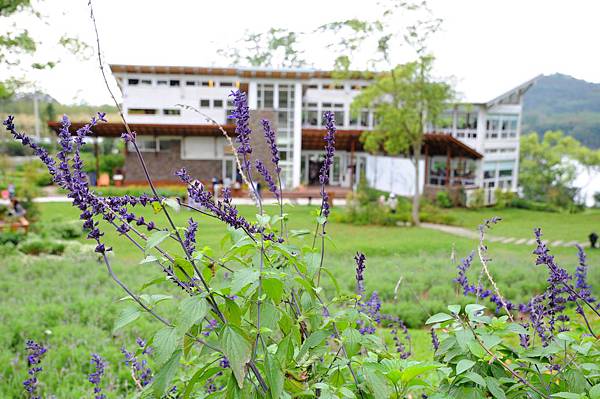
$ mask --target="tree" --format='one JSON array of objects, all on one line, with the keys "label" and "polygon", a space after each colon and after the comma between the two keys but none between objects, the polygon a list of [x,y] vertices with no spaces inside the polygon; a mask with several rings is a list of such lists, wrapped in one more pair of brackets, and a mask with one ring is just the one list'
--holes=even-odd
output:
[{"label": "tree", "polygon": [[373,129],[362,133],[361,138],[366,150],[375,153],[384,152],[390,155],[404,154],[410,157],[415,169],[415,190],[413,198],[412,220],[414,225],[419,225],[419,203],[420,199],[419,180],[419,162],[421,158],[423,135],[428,124],[433,124],[446,108],[448,102],[452,97],[452,88],[447,84],[433,79],[431,73],[434,58],[430,56],[422,56],[415,61],[403,65],[399,65],[387,72],[379,74],[372,85],[362,90],[352,103],[352,112],[357,113],[364,108],[372,108],[377,122]]},{"label": "tree", "polygon": [[[0,66],[9,71],[9,76],[0,81],[0,99],[12,97],[16,90],[28,83],[24,78],[15,77],[19,70],[23,68],[23,64],[27,63],[26,70],[37,69],[51,69],[57,64],[58,60],[46,60],[42,61],[35,59],[39,43],[27,30],[10,23],[12,18],[22,14],[29,14],[43,22],[44,18],[34,7],[41,1],[23,0],[0,0],[0,26],[7,28],[0,30]],[[88,45],[76,38],[63,35],[58,41],[57,45],[72,53],[85,58],[90,49]]]},{"label": "tree", "polygon": [[574,203],[577,190],[573,185],[576,175],[576,162],[588,168],[600,169],[600,150],[593,150],[584,146],[571,136],[566,136],[560,131],[547,131],[541,139],[536,132],[521,136],[519,181],[525,198],[530,200],[549,203],[561,207],[567,207]]}]

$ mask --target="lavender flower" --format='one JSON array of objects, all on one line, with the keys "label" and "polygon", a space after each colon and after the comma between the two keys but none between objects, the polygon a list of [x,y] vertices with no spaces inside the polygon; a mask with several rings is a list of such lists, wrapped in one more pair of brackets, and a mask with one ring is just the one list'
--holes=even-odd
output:
[{"label": "lavender flower", "polygon": [[437,335],[434,329],[432,328],[430,332],[431,333],[432,345],[434,349],[434,352],[438,350],[439,346],[439,340]]},{"label": "lavender flower", "polygon": [[357,266],[356,271],[355,277],[357,282],[356,285],[356,290],[357,294],[362,296],[365,290],[364,283],[364,272],[366,268],[366,258],[363,253],[357,252],[354,258]]},{"label": "lavender flower", "polygon": [[266,141],[269,146],[271,153],[272,158],[270,159],[275,167],[276,174],[279,174],[281,172],[281,168],[279,166],[280,157],[279,155],[279,151],[276,144],[276,136],[274,131],[273,131],[269,120],[263,118],[261,122],[262,123],[265,137]]},{"label": "lavender flower", "polygon": [[230,363],[227,357],[224,356],[221,360],[220,363],[220,367],[224,369],[228,368],[230,367]]},{"label": "lavender flower", "polygon": [[198,226],[198,223],[193,220],[191,217],[188,221],[188,225],[184,233],[184,244],[187,253],[191,255],[195,250],[196,238],[196,234]]},{"label": "lavender flower", "polygon": [[[329,177],[330,169],[333,163],[333,159],[335,151],[335,139],[336,127],[333,113],[328,111],[324,113],[324,117],[326,128],[325,143],[325,157],[320,171],[321,195],[322,199],[321,212],[321,216],[328,217],[329,215],[329,197],[324,187],[329,184]],[[323,225],[323,233],[325,230],[326,219]]]},{"label": "lavender flower", "polygon": [[148,366],[146,359],[139,360],[134,353],[127,351],[125,347],[122,347],[121,350],[124,356],[125,360],[125,364],[131,368],[133,377],[140,386],[144,387],[151,383],[153,378],[152,370]]},{"label": "lavender flower", "polygon": [[280,199],[280,194],[276,185],[271,175],[262,161],[256,159],[255,164],[256,168],[267,184],[269,191],[273,193],[278,200]]},{"label": "lavender flower", "polygon": [[92,354],[91,359],[91,363],[94,367],[94,371],[89,374],[88,381],[94,385],[94,389],[95,399],[106,399],[106,396],[102,392],[102,390],[100,386],[102,377],[104,374],[104,370],[106,366],[106,362],[97,354]]},{"label": "lavender flower", "polygon": [[250,143],[250,137],[251,131],[249,124],[250,115],[248,106],[246,93],[242,92],[240,89],[232,92],[229,97],[233,97],[233,101],[234,109],[228,118],[236,120],[236,127],[235,132],[237,136],[236,139],[238,143],[237,153],[242,155],[242,168],[246,171],[250,171],[250,161],[248,160],[248,156],[252,151]]},{"label": "lavender flower", "polygon": [[27,360],[29,369],[28,371],[29,377],[22,383],[27,393],[28,398],[33,399],[40,399],[41,397],[37,395],[38,380],[36,375],[43,369],[39,365],[47,350],[46,348],[32,340],[28,340],[26,343],[26,348],[28,352]]},{"label": "lavender flower", "polygon": [[576,270],[575,274],[576,282],[575,286],[578,290],[579,296],[585,300],[590,303],[596,302],[596,298],[591,295],[591,287],[587,281],[587,272],[588,268],[587,264],[586,255],[582,247],[578,244],[577,244],[579,264]]}]

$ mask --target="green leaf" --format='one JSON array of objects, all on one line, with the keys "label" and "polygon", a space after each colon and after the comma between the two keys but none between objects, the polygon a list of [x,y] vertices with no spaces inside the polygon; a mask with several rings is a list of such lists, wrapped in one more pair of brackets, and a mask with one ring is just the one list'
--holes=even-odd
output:
[{"label": "green leaf", "polygon": [[168,360],[156,373],[154,379],[152,383],[152,387],[154,394],[158,397],[162,397],[167,389],[171,387],[170,383],[175,375],[180,365],[179,361],[182,354],[182,350],[178,350],[173,352],[171,356]]},{"label": "green leaf", "polygon": [[180,206],[178,201],[176,199],[172,198],[165,198],[164,200],[163,198],[162,204],[167,206],[175,210],[175,211],[179,211],[180,210]]},{"label": "green leaf", "polygon": [[267,278],[262,280],[262,284],[264,291],[269,298],[276,304],[280,303],[283,298],[284,294],[284,285],[282,281],[278,279],[274,278]]},{"label": "green leaf", "polygon": [[306,339],[301,348],[298,354],[297,359],[301,359],[308,350],[313,348],[321,344],[330,334],[329,332],[323,330],[319,330],[314,332]]},{"label": "green leaf", "polygon": [[572,399],[580,399],[582,395],[578,394],[569,392],[559,392],[551,395],[551,397],[557,398]]},{"label": "green leaf", "polygon": [[248,285],[257,281],[259,277],[259,272],[254,269],[246,268],[235,272],[232,279],[231,286],[231,294],[237,294],[241,290]]},{"label": "green leaf", "polygon": [[192,264],[186,259],[177,256],[174,260],[175,267],[174,270],[175,274],[179,279],[183,281],[187,281],[194,276],[194,269]]},{"label": "green leaf", "polygon": [[469,304],[465,306],[465,311],[469,317],[471,317],[475,315],[477,313],[485,309],[486,309],[486,307],[480,304]]},{"label": "green leaf", "polygon": [[512,332],[519,334],[528,335],[530,334],[528,330],[526,329],[521,325],[517,323],[510,323],[509,325],[508,323],[507,329]]},{"label": "green leaf", "polygon": [[147,255],[141,262],[140,260],[140,264],[144,264],[149,263],[156,261],[157,261],[157,259],[156,257],[152,255]]},{"label": "green leaf", "polygon": [[282,394],[284,386],[284,373],[277,358],[273,355],[267,352],[265,356],[265,375],[266,381],[271,393],[272,398],[280,398]]},{"label": "green leaf", "polygon": [[136,306],[128,306],[122,310],[113,328],[113,333],[134,321],[140,317],[141,313]]},{"label": "green leaf", "polygon": [[220,338],[221,347],[225,355],[228,359],[233,373],[239,387],[242,388],[246,373],[246,365],[250,359],[251,351],[251,344],[245,337],[243,331],[236,327],[227,324],[224,328]]},{"label": "green leaf", "polygon": [[362,336],[359,331],[353,328],[346,328],[342,334],[342,338],[345,345],[348,356],[348,358],[352,358],[355,355],[359,353],[361,346],[361,340]]},{"label": "green leaf", "polygon": [[402,372],[401,380],[405,383],[407,383],[417,376],[437,368],[439,366],[433,365],[416,364],[405,368]]},{"label": "green leaf", "polygon": [[204,318],[209,310],[205,298],[198,296],[192,296],[181,301],[179,308],[179,312],[177,317],[176,326],[181,335],[189,330],[191,326]]},{"label": "green leaf", "polygon": [[461,309],[461,305],[448,305],[447,307],[450,312],[455,315],[457,315],[459,314]]},{"label": "green leaf", "polygon": [[589,393],[590,399],[600,399],[600,384],[596,384],[598,385],[594,385],[589,391]]},{"label": "green leaf", "polygon": [[314,277],[319,268],[321,256],[319,255],[321,254],[316,251],[312,251],[304,254],[304,258],[306,265],[307,269],[307,273],[309,277]]},{"label": "green leaf", "polygon": [[470,380],[483,387],[486,387],[486,383],[482,376],[474,372],[469,372],[465,374],[464,377]]},{"label": "green leaf", "polygon": [[388,388],[387,381],[386,377],[378,370],[374,368],[370,367],[364,367],[367,386],[373,395],[374,399],[386,399],[390,397],[390,392]]},{"label": "green leaf", "polygon": [[452,316],[445,313],[437,313],[427,319],[426,324],[431,324],[438,323],[450,320],[454,319],[453,318]]},{"label": "green leaf", "polygon": [[177,348],[178,344],[178,335],[175,328],[171,327],[164,327],[156,333],[154,337],[153,342],[156,352],[155,358],[158,364],[162,364],[168,360]]},{"label": "green leaf", "polygon": [[269,224],[270,220],[271,219],[269,215],[264,215],[256,214],[256,218],[258,223],[261,227],[267,226]]},{"label": "green leaf", "polygon": [[168,231],[163,230],[159,230],[150,235],[147,240],[145,250],[147,251],[155,247],[161,243],[163,241],[170,236],[170,232]]},{"label": "green leaf", "polygon": [[471,360],[467,359],[463,359],[458,362],[458,363],[456,367],[456,375],[459,375],[473,367],[475,364],[475,362]]},{"label": "green leaf", "polygon": [[490,377],[486,377],[485,380],[488,389],[493,396],[497,399],[506,399],[506,396],[504,391],[501,387],[496,378]]}]

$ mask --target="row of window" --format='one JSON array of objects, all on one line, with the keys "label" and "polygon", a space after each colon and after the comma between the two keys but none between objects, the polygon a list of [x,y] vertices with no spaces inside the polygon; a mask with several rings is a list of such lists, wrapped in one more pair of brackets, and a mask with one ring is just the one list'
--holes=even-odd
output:
[{"label": "row of window", "polygon": [[127,82],[129,86],[152,86],[155,84],[158,86],[166,86],[175,87],[186,86],[217,87],[226,87],[228,88],[239,87],[239,81],[225,81],[203,80],[191,80],[169,79],[159,79],[133,78],[129,78]]},{"label": "row of window", "polygon": [[511,153],[516,152],[516,148],[514,147],[507,147],[503,148],[493,148],[485,149],[485,153],[487,154],[500,153]]},{"label": "row of window", "polygon": [[162,110],[162,115],[171,116],[177,116],[181,115],[181,109],[165,109],[159,110],[161,109],[145,108],[131,108],[126,111],[130,115],[159,115]]},{"label": "row of window", "polygon": [[[343,83],[315,83],[302,86],[304,89],[325,90],[345,90],[347,86]],[[362,90],[370,85],[367,83],[361,83],[359,84],[348,84],[348,87],[352,90]]]}]

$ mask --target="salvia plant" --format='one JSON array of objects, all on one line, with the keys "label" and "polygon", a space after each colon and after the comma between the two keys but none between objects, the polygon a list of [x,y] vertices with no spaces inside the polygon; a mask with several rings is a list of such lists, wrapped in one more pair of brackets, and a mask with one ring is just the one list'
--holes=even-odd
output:
[{"label": "salvia plant", "polygon": [[[13,116],[3,123],[14,138],[32,149],[47,167],[56,185],[66,190],[108,273],[130,299],[115,323],[121,329],[143,316],[155,320],[157,328],[152,336],[137,339],[135,350],[121,349],[139,397],[172,398],[427,398],[600,398],[600,349],[593,326],[598,310],[587,279],[585,252],[580,248],[580,264],[574,277],[558,266],[537,229],[536,265],[548,269],[548,287],[525,304],[514,304],[502,296],[491,275],[484,234],[499,218],[489,219],[480,227],[481,239],[476,253],[483,267],[475,284],[468,277],[476,252],[461,261],[455,281],[466,295],[473,296],[475,303],[466,306],[450,305],[447,312],[429,317],[434,360],[426,362],[411,360],[412,340],[400,316],[381,313],[381,301],[376,291],[367,292],[365,255],[359,252],[348,258],[348,269],[355,269],[356,289],[353,294],[341,292],[334,276],[327,270],[325,258],[330,204],[326,189],[335,150],[336,128],[333,113],[325,113],[324,160],[320,175],[322,201],[314,220],[314,232],[290,230],[284,209],[276,134],[267,120],[261,122],[271,156],[271,168],[260,160],[252,161],[250,118],[245,92],[232,92],[234,109],[230,117],[236,124],[235,152],[241,173],[258,208],[254,220],[243,217],[233,203],[227,188],[219,199],[183,168],[174,172],[187,187],[188,201],[159,196],[136,143],[136,134],[126,125],[122,137],[135,152],[148,181],[149,193],[136,196],[101,196],[90,187],[82,168],[81,149],[97,124],[107,121],[102,113],[73,133],[65,115],[58,138],[60,150],[54,157],[15,127]],[[113,229],[140,254],[141,267],[157,267],[163,277],[146,282],[144,291],[155,290],[152,294],[135,292],[112,269],[112,250],[105,238],[106,229]],[[203,218],[217,219],[223,227],[225,252],[203,246],[197,235]],[[92,372],[87,376],[96,399],[111,396],[101,383],[107,364],[97,353],[91,356]],[[30,352],[30,376],[24,386],[30,397],[37,396],[37,375],[45,348],[32,342],[26,346]],[[256,189],[259,179],[265,182],[279,204],[277,214],[268,214]],[[184,226],[175,225],[172,213],[188,209],[192,215]],[[159,303],[172,300],[175,313],[161,314]],[[153,218],[139,216],[140,206],[154,209]],[[321,283],[329,280],[328,290]]]}]

